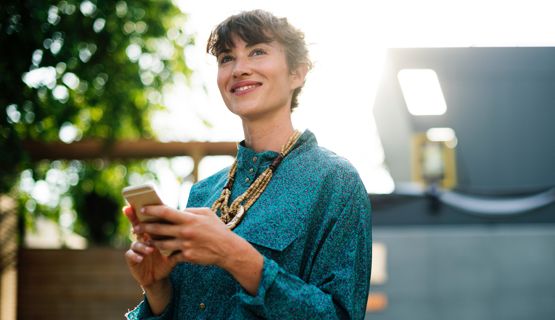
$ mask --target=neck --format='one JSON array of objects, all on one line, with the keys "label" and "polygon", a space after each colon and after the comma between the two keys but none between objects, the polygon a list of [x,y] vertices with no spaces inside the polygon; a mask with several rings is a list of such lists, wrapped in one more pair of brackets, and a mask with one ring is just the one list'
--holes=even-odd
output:
[{"label": "neck", "polygon": [[294,130],[291,118],[291,113],[288,111],[286,115],[282,116],[277,119],[267,119],[266,121],[259,119],[255,121],[250,121],[243,119],[243,127],[245,138],[245,142],[246,146],[254,150],[255,152],[270,151],[280,152],[283,145],[287,143],[289,137],[293,134]]}]

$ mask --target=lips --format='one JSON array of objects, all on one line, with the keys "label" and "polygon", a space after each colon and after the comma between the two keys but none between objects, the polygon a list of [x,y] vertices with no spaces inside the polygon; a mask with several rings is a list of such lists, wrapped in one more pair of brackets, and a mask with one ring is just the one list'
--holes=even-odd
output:
[{"label": "lips", "polygon": [[239,95],[247,93],[253,90],[262,85],[262,83],[254,81],[242,81],[232,85],[230,91],[231,93]]}]

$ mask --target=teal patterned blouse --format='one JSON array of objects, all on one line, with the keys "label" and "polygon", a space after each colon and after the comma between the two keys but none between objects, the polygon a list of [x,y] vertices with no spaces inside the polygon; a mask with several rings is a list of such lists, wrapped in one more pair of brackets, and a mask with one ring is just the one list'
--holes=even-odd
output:
[{"label": "teal patterned blouse", "polygon": [[[128,319],[358,319],[364,318],[369,286],[371,267],[371,210],[367,193],[357,172],[348,161],[319,146],[314,135],[308,130],[302,134],[294,148],[278,168],[263,194],[246,213],[242,222],[233,230],[253,245],[264,257],[264,262],[261,282],[256,296],[250,295],[224,270],[214,266],[203,266],[184,263],[177,265],[171,273],[173,292],[172,300],[163,313],[158,317],[152,316],[146,301],[127,314]],[[271,163],[278,153],[271,151],[257,153],[241,144],[238,148],[238,164],[235,182],[232,191],[232,199],[245,192],[248,187]],[[219,196],[227,180],[229,167],[192,186],[188,207],[210,207]]]}]

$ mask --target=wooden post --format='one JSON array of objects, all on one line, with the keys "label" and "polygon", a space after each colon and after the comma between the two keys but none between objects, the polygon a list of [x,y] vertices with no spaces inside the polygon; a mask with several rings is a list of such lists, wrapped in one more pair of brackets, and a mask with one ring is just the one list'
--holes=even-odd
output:
[{"label": "wooden post", "polygon": [[192,160],[193,158],[194,165],[192,173],[193,177],[193,183],[195,183],[199,181],[199,170],[198,172],[200,162],[201,162],[204,156],[201,151],[201,150],[196,149],[191,155]]},{"label": "wooden post", "polygon": [[17,277],[16,264],[17,242],[17,217],[15,201],[9,197],[4,195],[0,195],[0,319],[5,320],[16,320],[17,292]]}]

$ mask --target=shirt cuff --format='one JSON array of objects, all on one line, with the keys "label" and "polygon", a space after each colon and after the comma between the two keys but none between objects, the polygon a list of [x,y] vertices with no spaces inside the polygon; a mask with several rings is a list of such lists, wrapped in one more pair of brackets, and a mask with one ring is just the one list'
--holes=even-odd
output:
[{"label": "shirt cuff", "polygon": [[278,274],[280,266],[275,261],[264,256],[263,268],[260,282],[257,293],[255,296],[252,295],[243,289],[240,291],[239,296],[240,301],[244,304],[252,306],[263,306],[266,294],[268,290],[273,284]]},{"label": "shirt cuff", "polygon": [[134,309],[129,311],[125,314],[126,319],[131,320],[137,320],[141,319],[156,320],[170,319],[170,306],[172,303],[172,301],[168,304],[162,313],[158,316],[153,315],[148,302],[146,294],[143,301]]}]

